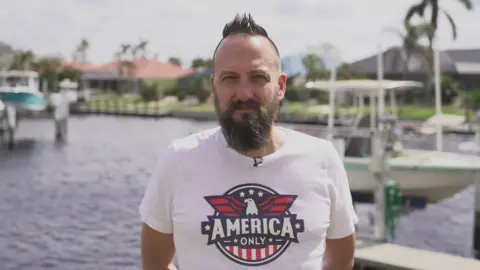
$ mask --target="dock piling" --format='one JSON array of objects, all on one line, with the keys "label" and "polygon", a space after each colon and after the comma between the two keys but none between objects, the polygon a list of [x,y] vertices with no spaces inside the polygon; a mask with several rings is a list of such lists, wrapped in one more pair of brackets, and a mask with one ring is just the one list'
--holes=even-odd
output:
[{"label": "dock piling", "polygon": [[68,94],[68,91],[74,89],[76,90],[79,84],[66,79],[61,81],[59,85],[60,88],[59,93],[52,94],[52,102],[54,106],[54,112],[55,138],[56,142],[62,142],[67,140],[68,130],[68,122],[70,107],[70,102]]},{"label": "dock piling", "polygon": [[[475,191],[475,198],[473,228],[473,254],[475,258],[480,260],[480,172],[476,172]],[[475,140],[474,138],[476,149],[480,151],[480,109],[476,113],[476,121],[474,125],[475,131]],[[477,155],[479,153],[477,150]]]},{"label": "dock piling", "polygon": [[6,130],[8,147],[11,151],[14,147],[15,143],[15,131],[17,124],[16,108],[11,105],[6,105],[5,109],[6,117]]},{"label": "dock piling", "polygon": [[[380,125],[379,133],[375,136],[378,137],[380,142],[370,165],[369,169],[376,179],[376,186],[374,195],[375,209],[375,240],[378,242],[387,242],[395,234],[391,231],[395,229],[395,223],[396,217],[393,213],[393,208],[399,206],[395,204],[398,200],[392,201],[389,195],[396,196],[395,189],[396,186],[393,179],[389,179],[390,168],[389,165],[389,160],[394,152],[394,147],[400,136],[396,133],[397,125],[397,120],[395,116],[385,116],[380,118]],[[391,202],[387,204],[387,199]],[[390,181],[388,185],[387,187],[387,181]]]}]

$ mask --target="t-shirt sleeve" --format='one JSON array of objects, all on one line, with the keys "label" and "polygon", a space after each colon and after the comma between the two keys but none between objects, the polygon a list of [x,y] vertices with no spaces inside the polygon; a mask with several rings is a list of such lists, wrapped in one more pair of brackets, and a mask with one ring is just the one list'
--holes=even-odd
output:
[{"label": "t-shirt sleeve", "polygon": [[353,207],[352,198],[346,171],[343,162],[333,144],[329,142],[329,153],[327,165],[327,171],[333,182],[330,192],[331,196],[331,205],[330,224],[327,233],[327,238],[332,239],[336,239],[345,237],[355,232],[355,225],[358,221],[358,218]]},{"label": "t-shirt sleeve", "polygon": [[140,217],[143,222],[155,230],[164,233],[173,233],[172,210],[173,206],[174,186],[176,174],[173,146],[170,145],[160,154],[154,170],[151,176],[139,208]]}]

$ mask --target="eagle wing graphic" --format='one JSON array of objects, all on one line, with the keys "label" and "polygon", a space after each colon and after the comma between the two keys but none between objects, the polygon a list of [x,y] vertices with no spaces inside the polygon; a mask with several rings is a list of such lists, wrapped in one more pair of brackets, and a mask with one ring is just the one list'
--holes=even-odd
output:
[{"label": "eagle wing graphic", "polygon": [[224,216],[229,217],[239,217],[243,215],[243,212],[246,206],[246,204],[238,200],[232,196],[206,196],[205,198],[210,205],[219,213]]},{"label": "eagle wing graphic", "polygon": [[266,216],[280,216],[284,214],[291,206],[295,200],[297,196],[293,195],[275,195],[270,197],[258,205],[259,209],[265,217]]}]

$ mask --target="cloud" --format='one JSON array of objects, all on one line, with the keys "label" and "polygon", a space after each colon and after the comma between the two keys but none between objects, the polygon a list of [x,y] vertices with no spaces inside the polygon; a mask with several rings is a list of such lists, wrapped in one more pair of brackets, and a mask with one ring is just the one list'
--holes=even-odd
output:
[{"label": "cloud", "polygon": [[[38,54],[48,54],[59,53],[69,58],[81,38],[85,37],[91,42],[91,48],[88,56],[95,64],[111,60],[121,43],[138,42],[140,38],[149,40],[148,48],[162,59],[166,59],[170,56],[180,56],[186,65],[196,56],[209,57],[220,38],[224,24],[238,12],[251,12],[255,19],[267,29],[284,56],[306,51],[307,46],[327,42],[334,44],[341,52],[342,58],[349,61],[363,57],[375,52],[382,28],[393,27],[401,28],[403,18],[407,8],[417,0],[295,0],[247,0],[241,1],[205,0],[201,1],[191,0],[168,1],[164,0],[48,0],[16,0],[3,3],[0,12],[0,30],[3,41],[24,49],[31,48]],[[459,37],[457,41],[451,41],[450,29],[444,17],[441,18],[440,33],[440,45],[445,48],[480,47],[480,41],[477,37],[476,25],[480,24],[480,3],[473,12],[468,12],[456,1],[443,1],[442,5],[453,15],[458,25]],[[392,34],[384,34],[382,39],[386,45],[399,44],[399,38]]]}]

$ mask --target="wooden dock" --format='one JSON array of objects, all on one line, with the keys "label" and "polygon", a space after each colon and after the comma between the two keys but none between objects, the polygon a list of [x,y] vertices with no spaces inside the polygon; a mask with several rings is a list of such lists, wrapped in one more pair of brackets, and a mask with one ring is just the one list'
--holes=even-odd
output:
[{"label": "wooden dock", "polygon": [[354,269],[365,270],[423,270],[480,270],[480,260],[456,256],[444,253],[430,251],[403,246],[387,243],[367,243],[357,239],[357,248],[355,254],[355,265]]}]

